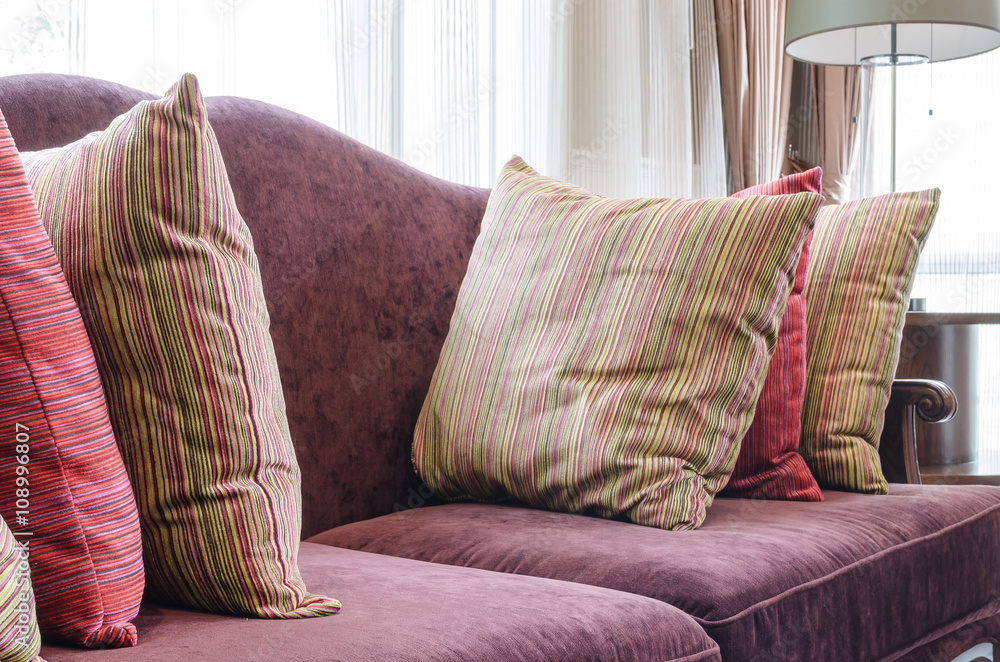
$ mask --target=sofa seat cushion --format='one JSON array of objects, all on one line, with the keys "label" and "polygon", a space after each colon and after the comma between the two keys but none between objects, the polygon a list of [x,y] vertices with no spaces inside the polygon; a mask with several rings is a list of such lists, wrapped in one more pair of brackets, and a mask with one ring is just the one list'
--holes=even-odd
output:
[{"label": "sofa seat cushion", "polygon": [[412,509],[334,529],[309,539],[314,542],[429,561],[573,581],[631,592],[665,601],[689,613],[719,643],[724,660],[777,659],[780,651],[794,651],[788,659],[819,661],[878,660],[903,653],[1000,610],[1000,564],[993,562],[1000,547],[1000,488],[984,486],[932,486],[892,485],[889,496],[825,491],[826,501],[810,503],[717,498],[700,530],[668,531],[622,522],[508,506],[459,504]]},{"label": "sofa seat cushion", "polygon": [[685,613],[656,600],[592,586],[438,565],[303,542],[299,556],[300,571],[308,585],[322,592],[336,592],[345,607],[339,614],[321,619],[257,620],[145,604],[135,622],[140,634],[139,645],[127,650],[83,651],[50,645],[42,646],[45,660],[175,662],[182,659],[245,662],[283,660],[303,662],[345,660],[356,662],[458,660],[621,660],[674,660],[688,662],[721,662],[717,644]]}]

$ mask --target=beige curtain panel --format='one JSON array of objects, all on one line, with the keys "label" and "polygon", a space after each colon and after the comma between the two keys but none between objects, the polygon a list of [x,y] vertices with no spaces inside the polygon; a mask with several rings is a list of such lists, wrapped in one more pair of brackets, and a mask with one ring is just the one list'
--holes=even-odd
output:
[{"label": "beige curtain panel", "polygon": [[812,65],[813,99],[816,115],[816,125],[820,162],[824,174],[823,178],[824,194],[829,204],[841,204],[851,200],[851,177],[850,168],[859,137],[860,114],[861,69],[856,67],[820,66]]},{"label": "beige curtain panel", "polygon": [[728,155],[730,163],[730,192],[770,181],[780,176],[784,159],[792,75],[792,61],[783,54],[786,7],[786,0],[715,0],[723,110]]}]

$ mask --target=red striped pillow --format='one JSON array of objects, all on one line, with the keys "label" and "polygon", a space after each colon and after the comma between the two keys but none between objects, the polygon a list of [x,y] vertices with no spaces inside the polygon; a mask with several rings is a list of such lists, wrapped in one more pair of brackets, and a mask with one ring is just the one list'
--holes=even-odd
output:
[{"label": "red striped pillow", "polygon": [[135,502],[108,417],[104,395],[87,334],[40,219],[21,161],[4,119],[0,116],[0,317],[0,491],[0,513],[29,548],[40,625],[44,634],[85,647],[122,647],[136,644],[136,630],[130,621],[137,615],[144,585],[140,534]]},{"label": "red striped pillow", "polygon": [[[821,490],[803,458],[797,451],[800,445],[803,403],[805,398],[806,370],[806,304],[804,293],[809,256],[810,236],[806,241],[796,271],[795,284],[788,300],[777,338],[775,349],[751,426],[742,441],[738,460],[723,495],[732,497],[818,501],[823,499]],[[791,175],[770,183],[749,188],[737,193],[732,197],[744,198],[756,195],[777,195],[807,192],[822,193],[822,169],[817,167],[805,172]]]},{"label": "red striped pillow", "polygon": [[141,102],[102,131],[65,147],[25,156],[27,172],[70,286],[82,310],[107,393],[109,411],[138,502],[150,596],[174,603],[211,611],[272,618],[303,618],[336,613],[341,603],[307,591],[297,565],[301,521],[300,474],[288,428],[259,270],[250,233],[235,203],[223,160],[195,77],[187,74],[159,100]]},{"label": "red striped pillow", "polygon": [[414,433],[413,458],[417,471],[433,490],[448,499],[502,500],[512,498],[538,507],[610,517],[624,515],[637,524],[685,530],[699,526],[715,493],[725,484],[736,460],[738,444],[749,426],[804,240],[822,198],[815,194],[757,197],[748,200],[612,199],[539,175],[517,157],[504,168],[491,195],[436,370]]}]

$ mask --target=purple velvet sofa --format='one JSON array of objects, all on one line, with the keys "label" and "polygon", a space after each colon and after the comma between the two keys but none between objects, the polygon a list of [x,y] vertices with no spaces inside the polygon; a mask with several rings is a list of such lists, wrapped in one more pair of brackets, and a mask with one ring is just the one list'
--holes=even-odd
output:
[{"label": "purple velvet sofa", "polygon": [[[701,530],[678,532],[506,505],[438,504],[414,474],[409,460],[411,433],[439,352],[489,192],[431,178],[311,120],[261,102],[221,97],[208,99],[209,116],[219,138],[238,204],[251,229],[259,256],[292,433],[303,475],[302,574],[311,589],[341,598],[344,609],[333,617],[295,621],[253,621],[146,603],[138,619],[139,645],[129,650],[81,651],[46,644],[42,655],[49,660],[615,660],[785,660],[830,661],[949,660],[974,647],[996,648],[1000,632],[1000,487],[901,485],[914,472],[913,419],[946,419],[953,405],[946,387],[931,383],[901,383],[890,405],[882,452],[887,475],[895,482],[888,497],[827,491],[822,504],[716,499]],[[0,104],[20,151],[63,145],[97,129],[149,94],[109,83],[73,76],[33,75],[0,78]]]}]

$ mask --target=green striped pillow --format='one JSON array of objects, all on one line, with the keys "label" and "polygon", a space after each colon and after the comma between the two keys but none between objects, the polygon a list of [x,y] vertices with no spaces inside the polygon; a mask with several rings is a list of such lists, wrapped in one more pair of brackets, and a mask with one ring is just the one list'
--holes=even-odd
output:
[{"label": "green striped pillow", "polygon": [[297,565],[301,517],[300,476],[288,430],[259,272],[249,232],[236,206],[219,149],[195,77],[187,75],[160,100],[141,102],[103,131],[61,148],[23,156],[42,216],[93,344],[113,426],[136,497],[140,517],[148,595],[180,605],[213,611],[265,617],[310,617],[337,612],[339,602],[306,592]]},{"label": "green striped pillow", "polygon": [[822,208],[817,215],[806,284],[807,318],[807,378],[800,451],[820,484],[859,492],[885,494],[889,489],[879,461],[878,446],[898,357],[907,304],[920,253],[933,224],[939,204],[939,189],[893,194]]},{"label": "green striped pillow", "polygon": [[28,552],[29,539],[23,538],[19,541],[13,534],[4,520],[0,517],[0,660],[7,662],[43,662],[39,655],[41,642],[40,633],[36,617],[36,608],[29,567]]},{"label": "green striped pillow", "polygon": [[754,412],[800,252],[821,198],[815,194],[709,200],[611,199],[541,176],[516,157],[503,169],[491,196],[439,361],[414,434],[413,465],[430,487],[445,498],[496,501],[512,498],[538,507],[610,517],[623,515],[637,523],[665,528],[697,528],[715,493],[725,485]]}]

